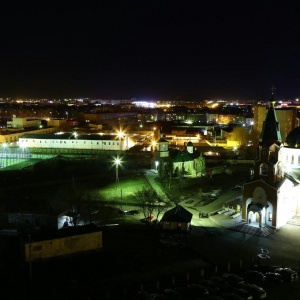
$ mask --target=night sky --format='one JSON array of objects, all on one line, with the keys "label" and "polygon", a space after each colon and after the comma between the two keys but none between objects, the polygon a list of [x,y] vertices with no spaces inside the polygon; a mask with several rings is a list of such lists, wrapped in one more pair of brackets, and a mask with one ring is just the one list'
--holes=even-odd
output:
[{"label": "night sky", "polygon": [[272,85],[276,86],[276,97],[288,99],[300,97],[300,34],[298,1],[239,0],[155,1],[100,0],[91,2],[87,1],[61,1],[61,5],[53,1],[42,1],[33,3],[26,1],[10,4],[1,4],[0,11],[1,54],[0,63],[0,97],[54,98],[59,97],[94,97],[106,99],[128,99],[132,98],[153,100],[164,99],[207,99],[218,98],[230,100],[264,99],[270,96]]}]

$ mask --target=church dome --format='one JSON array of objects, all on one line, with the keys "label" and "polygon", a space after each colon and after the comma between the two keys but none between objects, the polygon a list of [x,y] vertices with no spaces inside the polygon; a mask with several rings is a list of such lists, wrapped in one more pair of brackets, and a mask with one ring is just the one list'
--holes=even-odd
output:
[{"label": "church dome", "polygon": [[299,148],[300,146],[300,126],[295,128],[287,135],[287,136],[285,140],[285,146],[288,147],[295,148]]}]

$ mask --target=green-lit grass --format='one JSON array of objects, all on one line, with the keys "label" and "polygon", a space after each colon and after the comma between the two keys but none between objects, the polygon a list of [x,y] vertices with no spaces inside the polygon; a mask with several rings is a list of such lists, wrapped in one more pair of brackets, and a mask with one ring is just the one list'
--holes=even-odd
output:
[{"label": "green-lit grass", "polygon": [[97,188],[93,189],[92,193],[95,200],[101,200],[107,202],[121,202],[121,200],[123,204],[136,204],[137,201],[134,196],[136,192],[147,186],[147,185],[143,177],[135,177],[129,176],[131,177],[126,177],[120,178],[118,186],[115,181],[104,186]]}]

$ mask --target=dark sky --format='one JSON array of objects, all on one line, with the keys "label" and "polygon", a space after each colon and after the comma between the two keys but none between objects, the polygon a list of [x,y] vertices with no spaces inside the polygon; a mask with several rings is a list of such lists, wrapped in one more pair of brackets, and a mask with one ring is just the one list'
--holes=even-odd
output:
[{"label": "dark sky", "polygon": [[300,97],[300,34],[298,1],[252,0],[199,0],[195,1],[133,0],[90,1],[61,1],[61,5],[53,1],[42,1],[31,4],[27,1],[14,2],[0,6],[1,57],[0,62],[0,97],[79,97],[157,99],[209,99],[213,98],[232,99],[261,99],[270,97],[270,87],[276,86],[277,97],[284,98]]}]

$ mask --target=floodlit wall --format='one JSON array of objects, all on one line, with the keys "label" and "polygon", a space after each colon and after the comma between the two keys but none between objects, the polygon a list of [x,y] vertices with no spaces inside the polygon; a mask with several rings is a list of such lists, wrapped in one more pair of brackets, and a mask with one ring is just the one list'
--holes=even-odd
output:
[{"label": "floodlit wall", "polygon": [[25,259],[28,263],[30,261],[48,259],[63,256],[73,255],[90,251],[98,251],[102,249],[102,234],[101,230],[96,232],[88,233],[83,234],[65,237],[35,242],[27,243],[24,245],[25,249]]},{"label": "floodlit wall", "polygon": [[69,139],[52,139],[54,140],[48,139],[30,138],[20,138],[19,143],[22,147],[27,148],[45,148],[68,149],[77,149],[100,150],[125,150],[133,146],[132,140],[128,138],[121,140],[91,140]]}]

